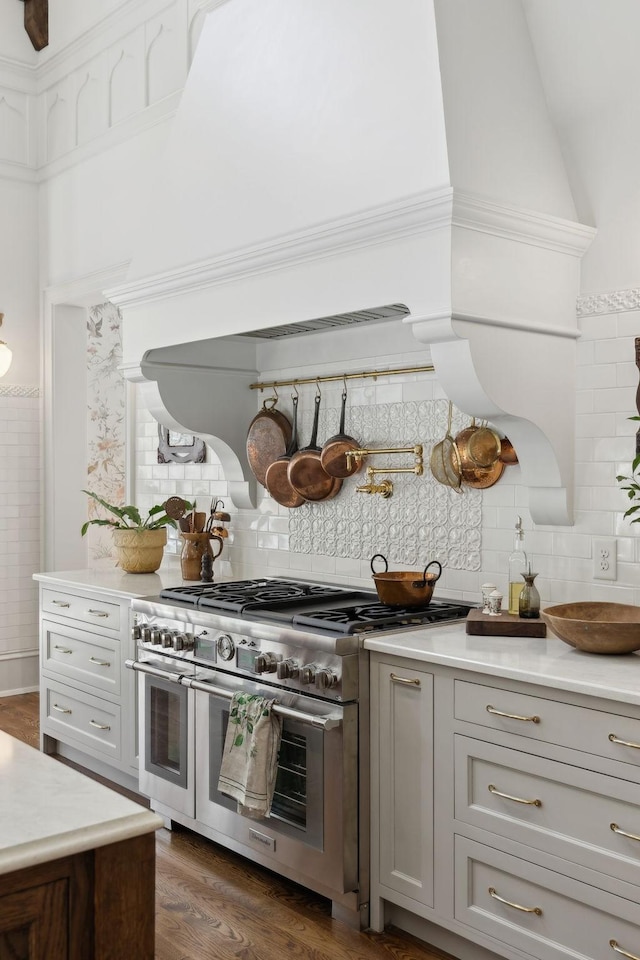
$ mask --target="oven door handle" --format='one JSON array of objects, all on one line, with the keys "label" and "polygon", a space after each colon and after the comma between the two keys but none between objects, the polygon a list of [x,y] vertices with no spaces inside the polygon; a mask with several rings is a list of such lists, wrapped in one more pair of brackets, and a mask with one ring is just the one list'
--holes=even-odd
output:
[{"label": "oven door handle", "polygon": [[167,680],[168,682],[181,683],[183,679],[184,675],[153,667],[151,664],[145,661],[125,659],[125,667],[132,670],[137,671]]},{"label": "oven door handle", "polygon": [[[320,717],[302,712],[277,703],[273,707],[273,712],[283,717],[297,721],[301,723],[321,728],[326,731],[339,727],[342,723],[342,716],[334,716]],[[193,678],[183,678],[183,684],[194,689],[203,691],[211,695],[231,700],[233,692]]]}]

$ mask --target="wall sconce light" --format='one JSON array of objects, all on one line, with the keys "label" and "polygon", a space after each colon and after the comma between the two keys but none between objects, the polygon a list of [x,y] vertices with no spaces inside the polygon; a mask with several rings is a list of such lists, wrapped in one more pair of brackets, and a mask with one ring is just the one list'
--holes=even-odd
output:
[{"label": "wall sconce light", "polygon": [[[12,359],[12,352],[5,342],[0,340],[0,377],[5,375],[9,369]],[[2,324],[4,314],[0,313],[0,327]]]}]

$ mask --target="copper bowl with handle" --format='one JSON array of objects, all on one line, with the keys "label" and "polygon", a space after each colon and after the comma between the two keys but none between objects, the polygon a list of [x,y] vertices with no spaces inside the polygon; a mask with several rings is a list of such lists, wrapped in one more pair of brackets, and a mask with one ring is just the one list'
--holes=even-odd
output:
[{"label": "copper bowl with handle", "polygon": [[[389,571],[387,559],[381,554],[375,554],[371,560],[372,575],[380,601],[388,606],[409,607],[426,607],[431,600],[435,584],[442,574],[442,566],[438,561],[434,560],[428,563],[422,573],[415,571]],[[384,572],[375,572],[374,561],[381,559],[385,566]],[[437,574],[427,572],[433,565],[438,568]]]}]

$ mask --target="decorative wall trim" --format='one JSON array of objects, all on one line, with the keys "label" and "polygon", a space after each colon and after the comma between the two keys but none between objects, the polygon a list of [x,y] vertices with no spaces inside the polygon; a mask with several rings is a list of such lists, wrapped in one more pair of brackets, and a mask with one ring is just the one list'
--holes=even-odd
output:
[{"label": "decorative wall trim", "polygon": [[37,386],[10,384],[0,384],[0,397],[11,397],[34,398],[40,397],[42,393],[41,389]]},{"label": "decorative wall trim", "polygon": [[609,292],[602,294],[594,294],[579,296],[576,301],[578,318],[584,317],[631,311],[640,309],[640,287],[626,290]]}]

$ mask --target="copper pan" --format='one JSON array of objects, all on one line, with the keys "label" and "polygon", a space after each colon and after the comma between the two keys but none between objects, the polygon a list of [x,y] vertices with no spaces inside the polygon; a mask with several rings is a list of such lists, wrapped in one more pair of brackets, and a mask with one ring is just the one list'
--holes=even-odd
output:
[{"label": "copper pan", "polygon": [[279,457],[285,454],[291,439],[291,423],[284,413],[275,409],[278,397],[265,398],[262,410],[254,417],[249,427],[246,444],[247,455],[250,467],[257,480],[264,486],[266,471],[269,465]]},{"label": "copper pan", "polygon": [[279,504],[291,508],[301,507],[305,502],[304,498],[295,490],[288,478],[288,467],[292,457],[298,452],[298,434],[297,430],[298,396],[293,396],[293,423],[290,443],[285,454],[277,459],[267,467],[265,478],[265,485],[269,493]]},{"label": "copper pan", "polygon": [[321,457],[321,464],[326,473],[337,478],[347,478],[361,470],[363,463],[362,459],[356,458],[347,458],[346,453],[360,448],[359,442],[345,433],[345,416],[347,393],[345,388],[342,394],[342,402],[338,433],[326,441],[322,448]]},{"label": "copper pan", "polygon": [[317,432],[321,395],[317,393],[315,399],[315,410],[312,431],[309,445],[293,455],[288,465],[287,472],[288,479],[295,491],[307,501],[318,502],[333,498],[340,490],[342,486],[342,480],[326,473],[321,462],[321,448],[317,443]]},{"label": "copper pan", "polygon": [[[377,554],[372,557],[370,564],[373,578],[380,601],[388,606],[413,607],[423,607],[428,605],[431,600],[435,584],[442,574],[442,565],[436,559],[427,564],[422,573],[414,571],[389,571],[387,559],[381,554]],[[376,573],[373,562],[380,558],[385,564],[384,572]],[[438,570],[437,574],[427,572],[431,566],[436,566]]]},{"label": "copper pan", "polygon": [[511,442],[507,437],[502,437],[500,444],[500,460],[506,464],[518,464],[518,459],[517,454]]}]

